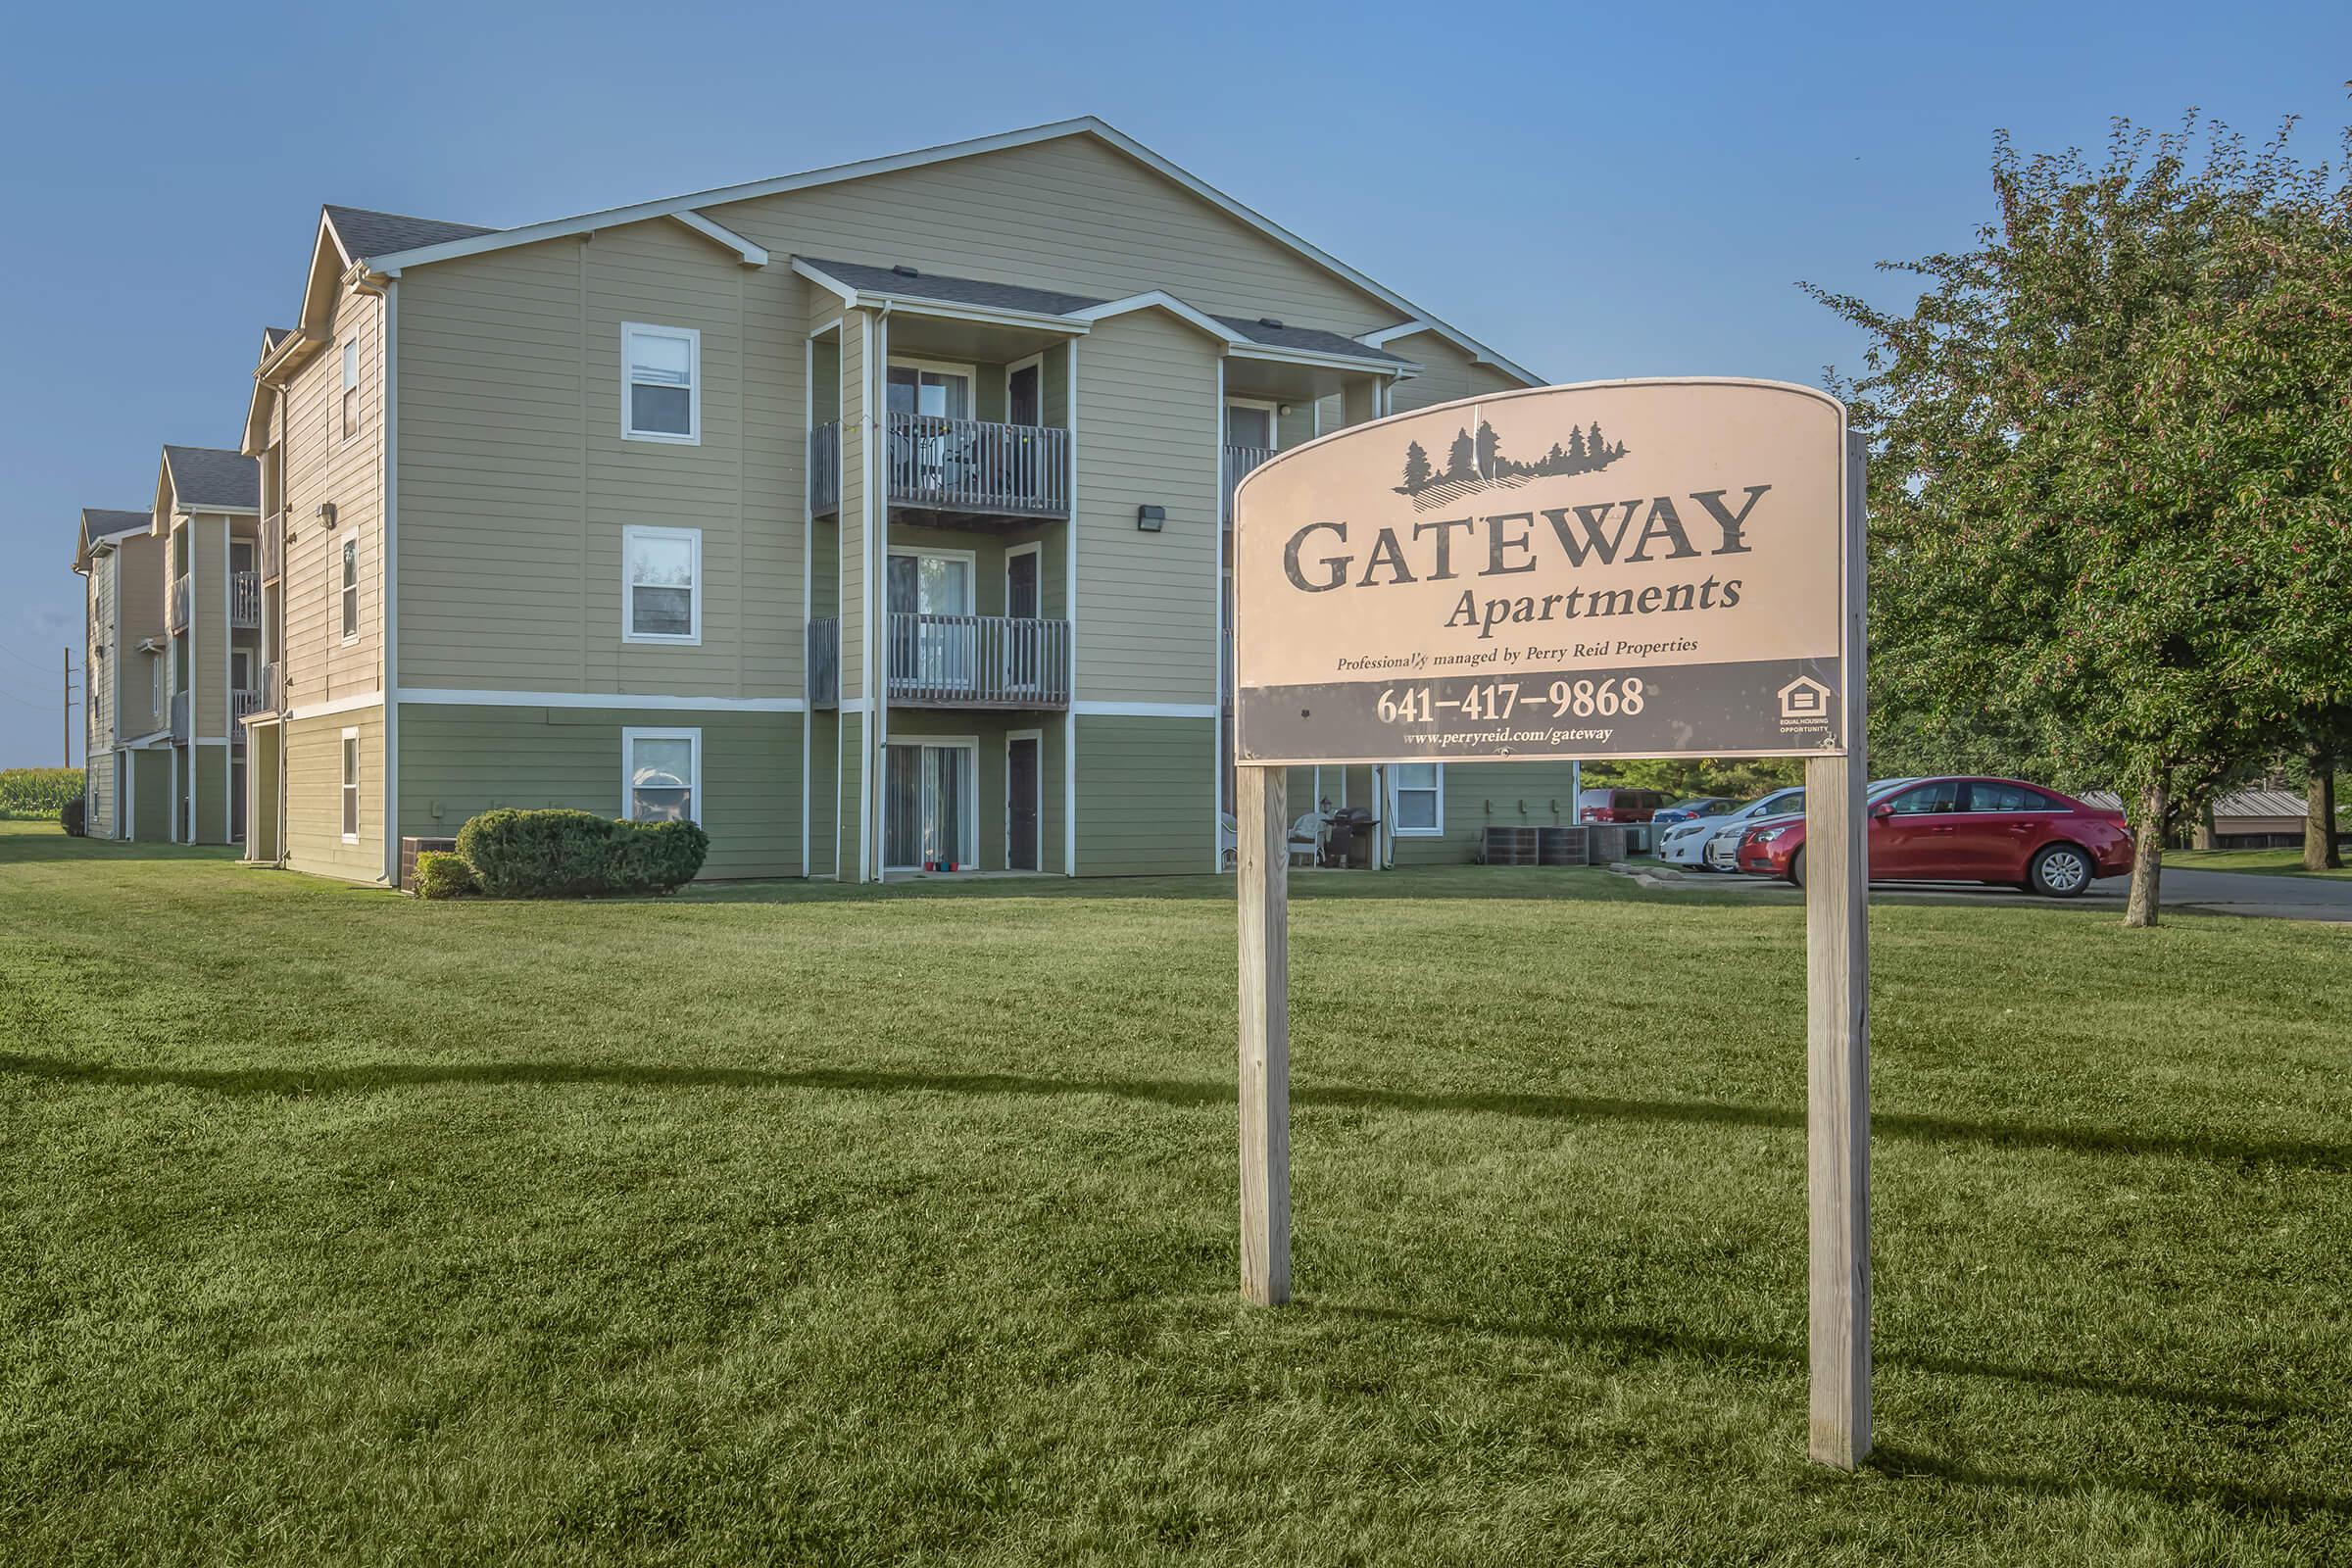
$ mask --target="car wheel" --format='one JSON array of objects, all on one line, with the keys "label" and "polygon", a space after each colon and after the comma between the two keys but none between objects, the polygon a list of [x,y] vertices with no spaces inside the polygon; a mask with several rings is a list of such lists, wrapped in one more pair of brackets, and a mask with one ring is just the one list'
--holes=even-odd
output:
[{"label": "car wheel", "polygon": [[1800,848],[1791,857],[1787,874],[1787,878],[1791,884],[1800,888],[1804,886],[1804,852]]},{"label": "car wheel", "polygon": [[2035,855],[2029,867],[2028,883],[2034,892],[2050,898],[2073,898],[2083,892],[2093,879],[2093,864],[2087,852],[2070,842],[2046,846]]}]

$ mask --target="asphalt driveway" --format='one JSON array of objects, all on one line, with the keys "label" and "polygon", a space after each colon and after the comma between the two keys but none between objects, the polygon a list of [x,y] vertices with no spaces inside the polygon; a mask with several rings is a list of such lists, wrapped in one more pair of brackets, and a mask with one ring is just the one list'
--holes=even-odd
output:
[{"label": "asphalt driveway", "polygon": [[[2318,877],[2167,868],[2162,874],[2162,909],[2257,917],[2352,922],[2352,878]],[[1917,897],[1951,903],[2025,904],[2058,903],[2010,889],[1965,884],[1874,882],[1873,898]],[[1786,883],[1753,876],[1694,875],[1681,885],[1702,888],[1737,888],[1768,893],[1776,889],[1792,898],[1796,892]],[[2113,907],[2119,914],[2128,895],[2130,878],[2118,877],[2097,882],[2080,898],[2081,903]]]}]

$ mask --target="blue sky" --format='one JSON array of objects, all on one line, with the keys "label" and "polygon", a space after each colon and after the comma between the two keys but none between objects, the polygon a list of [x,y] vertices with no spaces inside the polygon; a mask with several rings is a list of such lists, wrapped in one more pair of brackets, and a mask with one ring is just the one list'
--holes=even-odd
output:
[{"label": "blue sky", "polygon": [[2115,113],[2168,124],[2192,104],[2253,132],[2300,113],[2308,157],[2333,153],[2352,43],[2352,6],[2026,5],[1936,8],[1684,4],[1676,7],[1102,5],[780,7],[772,5],[166,6],[134,4],[29,7],[12,20],[0,86],[0,765],[57,762],[59,649],[79,642],[79,581],[68,569],[77,508],[149,504],[162,443],[235,444],[260,327],[292,317],[319,203],[329,201],[489,224],[522,222],[1091,113],[1555,380],[1677,372],[1818,379],[1824,364],[1852,365],[1857,341],[1792,287],[1807,278],[1900,299],[1870,264],[1964,243],[1988,207],[1984,169],[1996,126],[2030,149],[2098,142]]}]

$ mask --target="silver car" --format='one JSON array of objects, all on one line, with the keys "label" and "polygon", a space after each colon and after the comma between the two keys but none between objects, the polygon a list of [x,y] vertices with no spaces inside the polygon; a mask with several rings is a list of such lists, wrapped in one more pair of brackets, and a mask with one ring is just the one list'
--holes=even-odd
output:
[{"label": "silver car", "polygon": [[1739,830],[1765,816],[1802,810],[1803,793],[1801,786],[1779,789],[1726,813],[1675,824],[1663,831],[1656,850],[1657,858],[1671,865],[1715,870],[1737,869],[1729,856],[1719,859],[1709,856],[1710,848],[1728,834],[1728,846],[1736,851]]}]

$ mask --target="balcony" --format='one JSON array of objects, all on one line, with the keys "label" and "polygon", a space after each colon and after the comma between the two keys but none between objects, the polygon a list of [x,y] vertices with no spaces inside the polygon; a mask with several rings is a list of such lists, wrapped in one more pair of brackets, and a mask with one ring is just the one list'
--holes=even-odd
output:
[{"label": "balcony", "polygon": [[838,709],[839,705],[840,646],[840,623],[837,617],[811,619],[807,626],[807,675],[808,708],[813,710]]},{"label": "balcony", "polygon": [[261,577],[255,570],[231,572],[230,612],[230,625],[238,629],[255,629],[261,625]]},{"label": "balcony", "polygon": [[1071,686],[1071,634],[1066,620],[994,615],[952,615],[895,612],[887,615],[886,664],[890,702],[910,707],[1011,710],[1063,709],[1069,706]]},{"label": "balcony", "polygon": [[[885,466],[890,506],[931,512],[965,520],[989,518],[1062,518],[1069,515],[1069,433],[1066,429],[891,412],[887,416]],[[814,426],[809,435],[809,495],[816,515],[839,510],[841,491],[841,441],[837,422]]]},{"label": "balcony", "polygon": [[167,624],[169,632],[175,635],[189,628],[192,598],[190,577],[184,574],[174,578],[171,588],[167,611]]},{"label": "balcony", "polygon": [[185,744],[190,740],[191,732],[190,714],[192,693],[186,689],[172,693],[170,702],[170,730],[172,739],[174,743]]},{"label": "balcony", "polygon": [[1227,443],[1221,449],[1221,467],[1222,518],[1229,527],[1234,519],[1234,499],[1237,486],[1250,472],[1275,455],[1274,449]]}]

